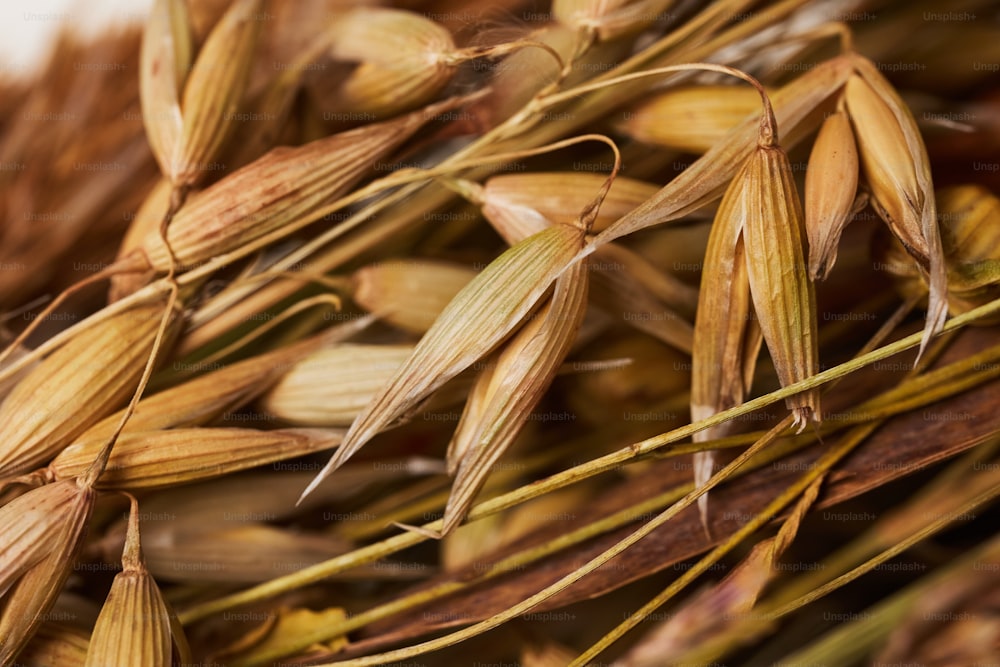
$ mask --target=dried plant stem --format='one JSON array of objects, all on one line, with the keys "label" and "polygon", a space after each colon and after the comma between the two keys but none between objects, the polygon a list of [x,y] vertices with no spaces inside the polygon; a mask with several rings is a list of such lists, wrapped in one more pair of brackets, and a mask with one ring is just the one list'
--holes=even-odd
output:
[{"label": "dried plant stem", "polygon": [[[985,545],[972,551],[902,592],[875,606],[870,615],[875,618],[881,632],[858,633],[854,624],[843,624],[807,648],[788,657],[788,664],[809,664],[821,657],[828,661],[832,655],[843,656],[845,662],[865,652],[906,613],[912,610],[912,605],[922,592],[944,581],[952,574],[978,561],[997,561],[1000,538],[995,538]],[[943,516],[931,522],[890,548],[855,568],[784,607],[770,613],[776,617],[789,613],[856,579],[929,537],[951,525],[954,516]],[[1000,474],[993,472],[990,485],[955,509],[955,515],[966,514],[989,503],[1000,496]]]},{"label": "dried plant stem", "polygon": [[[435,586],[353,615],[343,622],[292,638],[273,651],[256,655],[254,664],[261,664],[290,655],[314,643],[328,641],[374,622],[436,599],[462,591],[502,574],[522,570],[527,566],[553,554],[627,525],[653,512],[660,512],[692,491],[693,484],[687,483],[672,488],[662,493],[582,527],[568,532],[541,545],[520,551],[490,565],[481,575]],[[789,439],[785,447],[780,444],[760,452],[733,475],[740,476],[810,444],[813,439]],[[700,450],[706,445],[719,446],[715,443],[697,443],[691,447],[681,446],[671,450],[671,454],[687,453],[687,449]]]},{"label": "dried plant stem", "polygon": [[[934,532],[947,527],[948,521],[935,521],[936,527],[923,525],[916,531],[894,531],[892,535],[882,534],[881,526],[888,523],[897,524],[901,517],[908,515],[916,517],[917,510],[925,509],[929,500],[940,498],[942,493],[953,494],[957,479],[968,477],[970,467],[977,462],[990,458],[1000,446],[1000,440],[995,439],[990,443],[977,447],[934,478],[908,505],[882,520],[863,535],[826,558],[821,569],[801,575],[764,601],[750,617],[729,629],[722,635],[682,657],[697,662],[709,662],[720,657],[734,644],[741,643],[754,636],[779,618],[795,611],[819,598],[818,591],[829,592],[869,571],[930,535],[926,530],[930,528]],[[983,484],[978,477],[971,485],[966,478],[962,480],[965,496],[982,497],[979,491]],[[964,508],[950,512],[938,512],[948,516],[962,516],[969,508]],[[891,548],[879,553],[878,546],[892,544]]]},{"label": "dried plant stem", "polygon": [[768,432],[757,442],[712,476],[704,486],[692,490],[674,504],[624,539],[551,585],[497,615],[453,633],[402,649],[351,660],[326,663],[323,667],[377,665],[408,658],[450,646],[492,629],[522,614],[567,588],[625,551],[695,502],[702,495],[727,479],[745,463],[759,452],[773,443],[792,423],[790,416]]},{"label": "dried plant stem", "polygon": [[[805,380],[750,400],[741,405],[716,414],[709,418],[636,443],[551,476],[526,487],[520,488],[479,504],[470,511],[468,520],[472,521],[496,513],[598,474],[612,470],[636,458],[649,455],[666,446],[687,438],[699,431],[766,407],[800,391],[822,385],[850,374],[868,365],[918,346],[923,336],[918,332],[819,373]],[[428,537],[408,531],[286,576],[194,606],[178,614],[183,624],[188,624],[219,612],[272,597],[322,580],[337,573],[369,563],[425,541]],[[944,331],[958,330],[979,319],[1000,312],[1000,298],[946,321]],[[428,531],[438,532],[444,523],[439,520],[422,525]]]},{"label": "dried plant stem", "polygon": [[[815,481],[819,479],[843,458],[866,440],[882,423],[878,422],[855,428],[834,446],[827,450],[807,473],[793,482],[777,497],[725,541],[687,570],[664,590],[590,648],[571,663],[573,667],[586,664],[640,623],[680,591],[743,541],[772,520],[775,515],[789,505]],[[786,417],[781,425],[787,428],[792,424],[792,417]]]},{"label": "dried plant stem", "polygon": [[294,316],[312,308],[320,306],[332,306],[339,311],[342,303],[338,296],[325,294],[301,300],[239,339],[199,361],[203,367],[208,366],[226,357],[279,326]]}]

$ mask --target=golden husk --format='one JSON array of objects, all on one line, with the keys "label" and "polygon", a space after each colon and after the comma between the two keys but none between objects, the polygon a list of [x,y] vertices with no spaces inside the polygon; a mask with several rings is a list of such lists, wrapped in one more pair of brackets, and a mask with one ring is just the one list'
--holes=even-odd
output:
[{"label": "golden husk", "polygon": [[[104,319],[76,335],[46,358],[12,390],[0,407],[0,427],[5,435],[0,453],[0,476],[21,474],[37,464],[44,463],[85,430],[117,408],[134,392],[152,348],[166,305],[164,301],[158,300],[141,304]],[[168,325],[167,344],[171,342],[180,328],[180,318],[172,317]]]}]

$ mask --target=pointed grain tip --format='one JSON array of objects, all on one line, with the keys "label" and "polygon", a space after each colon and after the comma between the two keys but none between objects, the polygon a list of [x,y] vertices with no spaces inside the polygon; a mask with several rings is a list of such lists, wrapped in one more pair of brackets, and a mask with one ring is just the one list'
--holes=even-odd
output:
[{"label": "pointed grain tip", "polygon": [[315,478],[309,483],[296,502],[296,508],[305,500],[305,498],[309,495],[335,470],[337,466],[334,466],[334,462],[332,459]]}]

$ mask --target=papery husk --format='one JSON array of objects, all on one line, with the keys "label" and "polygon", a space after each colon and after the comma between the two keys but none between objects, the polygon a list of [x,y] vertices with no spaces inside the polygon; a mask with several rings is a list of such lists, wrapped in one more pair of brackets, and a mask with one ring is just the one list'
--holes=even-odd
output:
[{"label": "papery husk", "polygon": [[507,343],[497,357],[495,366],[484,377],[489,386],[481,394],[487,397],[475,409],[464,413],[449,448],[449,466],[457,465],[454,484],[444,514],[442,534],[447,534],[461,522],[490,472],[492,466],[510,446],[549,386],[573,343],[586,311],[589,271],[587,260],[573,266],[557,279],[552,297]]},{"label": "papery husk", "polygon": [[[948,309],[951,314],[958,315],[996,299],[1000,294],[1000,235],[996,232],[1000,225],[1000,200],[982,186],[966,185],[941,189],[937,194],[939,206],[939,221],[948,274]],[[906,297],[923,300],[928,296],[927,274],[896,238],[881,239],[876,249],[875,267],[894,275],[897,289]],[[996,315],[977,319],[974,325],[989,326],[1000,321]]]},{"label": "papery husk", "polygon": [[805,192],[805,225],[809,243],[809,266],[810,276],[814,281],[826,278],[836,261],[838,245],[844,228],[850,220],[855,207],[859,170],[858,154],[848,116],[842,111],[837,111],[825,120],[813,146],[806,173]]},{"label": "papery husk", "polygon": [[853,122],[862,162],[875,207],[895,235],[928,274],[929,302],[920,355],[924,352],[931,338],[941,330],[947,317],[947,273],[938,225],[933,185],[927,151],[911,112],[896,92],[871,61],[856,55],[851,58],[858,74],[849,79],[845,91],[845,100]]},{"label": "papery husk", "polygon": [[670,16],[666,11],[675,4],[675,0],[554,0],[552,7],[553,16],[562,24],[580,30],[591,32],[602,41],[609,40],[642,31],[654,23]]},{"label": "papery husk", "polygon": [[665,148],[697,154],[705,153],[718,143],[749,115],[760,109],[760,94],[746,85],[696,85],[672,88],[645,98],[625,111],[616,128],[633,139]]},{"label": "papery husk", "polygon": [[[266,431],[238,428],[183,428],[174,430],[124,433],[117,442],[103,474],[96,484],[97,488],[108,490],[127,490],[168,486],[219,476],[261,465],[269,464],[335,447],[341,439],[341,433],[333,430],[297,429]],[[69,479],[85,471],[105,442],[106,437],[93,440],[76,442],[65,449],[49,464],[48,473],[56,479]]]},{"label": "papery husk", "polygon": [[370,115],[372,120],[415,108],[430,101],[442,91],[452,78],[460,61],[450,33],[431,19],[410,11],[377,7],[365,7],[349,11],[335,18],[330,28],[334,36],[331,52],[333,59],[357,64],[356,68],[337,87],[335,98],[336,104],[330,113]]},{"label": "papery husk", "polygon": [[46,622],[39,626],[33,638],[19,654],[17,660],[23,667],[83,667],[85,663],[90,634],[81,629],[55,622]]},{"label": "papery husk", "polygon": [[144,124],[151,149],[163,173],[169,177],[172,173],[173,161],[184,130],[180,101],[185,82],[191,67],[193,52],[193,37],[187,3],[173,0],[155,0],[146,24],[141,47],[139,80]]},{"label": "papery husk", "polygon": [[[248,522],[281,521],[319,507],[347,501],[353,496],[371,487],[417,476],[439,472],[440,466],[435,460],[416,459],[380,460],[378,465],[362,464],[345,466],[337,475],[336,483],[323,484],[300,505],[295,505],[303,487],[312,477],[319,466],[312,462],[276,463],[269,467],[182,486],[165,488],[143,496],[143,516],[146,527],[159,520],[168,522],[175,531],[196,532],[224,520],[231,525]],[[112,530],[113,535],[103,553],[113,553],[121,547],[124,531]],[[259,491],[266,486],[268,492],[263,494]]]},{"label": "papery husk", "polygon": [[[803,211],[787,155],[781,147],[761,145],[755,152],[745,173],[746,217],[743,230],[750,290],[757,319],[782,387],[807,379],[819,372],[817,311],[815,291],[807,272]],[[819,389],[812,389],[789,398],[785,401],[801,431],[809,421],[820,421]]]},{"label": "papery husk", "polygon": [[[139,401],[124,428],[124,432],[152,431],[182,427],[203,426],[231,411],[243,406],[265,391],[281,377],[292,369],[295,364],[323,344],[323,337],[316,337],[218,368],[201,376],[145,397]],[[81,441],[96,440],[112,435],[123,415],[121,411],[98,422],[75,439]]]},{"label": "papery husk", "polygon": [[[695,161],[646,202],[613,224],[598,236],[593,243],[600,245],[645,228],[681,218],[718,199],[755,149],[760,122],[760,114],[754,114],[746,119],[701,157]],[[840,89],[852,73],[854,66],[849,58],[841,56],[819,64],[770,95],[773,110],[783,137],[799,137],[810,129],[812,122],[817,122],[814,111]]]},{"label": "papery husk", "polygon": [[398,370],[413,352],[413,345],[375,345],[346,344],[317,351],[293,366],[259,401],[260,409],[282,421],[300,426],[349,426],[376,393]]},{"label": "papery husk", "polygon": [[[693,309],[697,297],[693,289],[654,267],[626,247],[608,243],[596,249],[589,265],[595,276],[594,301],[615,317],[623,317],[628,324],[686,352],[691,352],[692,326],[673,310],[677,305]],[[571,212],[582,210],[605,182],[601,175],[570,172],[549,172],[495,176],[482,187],[471,184],[465,185],[495,229],[511,244],[556,223],[572,223]],[[601,229],[638,206],[656,192],[656,187],[638,180],[616,177],[594,221],[594,228]]]},{"label": "papery husk", "polygon": [[[169,179],[161,178],[147,196],[136,213],[122,239],[116,259],[124,262],[132,253],[141,252],[144,244],[157,242],[161,225],[170,208],[173,186]],[[121,273],[113,275],[110,280],[109,295],[109,302],[114,302],[136,291],[148,283],[152,277],[152,271],[136,273]]]},{"label": "papery husk", "polygon": [[[85,430],[117,408],[135,391],[159,329],[166,305],[165,301],[158,300],[140,304],[104,319],[74,336],[47,357],[17,384],[0,406],[0,428],[6,434],[0,456],[0,477],[18,474],[49,459]],[[174,312],[168,323],[163,347],[167,349],[180,329],[181,321]]]},{"label": "papery husk", "polygon": [[307,489],[306,494],[379,432],[437,389],[488,353],[520,324],[582,247],[584,231],[576,226],[557,225],[538,233],[513,246],[484,269],[451,301],[392,380],[384,386],[352,424],[339,450]]},{"label": "papery husk", "polygon": [[429,260],[389,260],[362,268],[352,275],[352,298],[360,306],[381,319],[414,334],[424,334],[448,304],[463,287],[476,276],[476,271],[469,267],[454,263]]},{"label": "papery husk", "polygon": [[[512,244],[552,224],[571,224],[579,211],[585,208],[602,186],[606,178],[602,173],[568,172],[538,172],[503,174],[492,177],[485,182],[477,194],[483,214],[507,242]],[[653,196],[660,189],[655,184],[620,176],[615,179],[593,223],[592,231],[599,232]]]},{"label": "papery husk", "polygon": [[562,63],[537,48],[525,48],[515,52],[493,65],[482,68],[494,74],[488,81],[490,92],[487,97],[472,106],[469,112],[487,126],[492,127],[507,119],[517,112],[545,87],[559,80],[565,63],[572,61],[572,69],[560,83],[564,86],[572,85],[593,77],[596,71],[606,71],[629,52],[630,40],[610,40],[592,45],[580,54],[581,34],[579,29],[552,22],[524,36],[526,40],[545,44],[559,54]]},{"label": "papery husk", "polygon": [[4,561],[0,576],[0,665],[10,665],[45,620],[45,615],[55,602],[72,570],[72,565],[82,545],[97,496],[89,477],[87,481],[67,480],[50,484],[31,490],[0,508],[0,531],[5,537]]},{"label": "papery husk", "polygon": [[[407,139],[434,115],[453,107],[456,103],[453,99],[384,123],[374,123],[317,140],[295,148],[279,147],[191,197],[172,220],[168,230],[167,238],[179,268],[186,269],[238,248],[291,223],[304,220],[331,200],[346,193],[374,167],[379,168],[378,160],[389,153]],[[158,234],[151,234],[142,245],[151,268],[164,272],[172,265]]]},{"label": "papery husk", "polygon": [[185,83],[181,104],[183,132],[168,168],[164,172],[176,187],[189,187],[205,179],[207,175],[225,166],[215,163],[225,142],[235,128],[233,116],[240,108],[249,78],[258,37],[263,23],[260,19],[263,0],[234,0],[207,38],[196,58]]},{"label": "papery husk", "polygon": [[[747,165],[736,177],[724,196],[711,229],[703,265],[714,268],[703,272],[695,328],[692,356],[691,397],[691,420],[695,422],[705,419],[718,412],[742,403],[750,387],[759,350],[763,339],[761,329],[753,314],[745,245],[743,233],[748,214],[746,198],[744,194]],[[713,452],[699,452],[694,455],[694,474],[696,486],[703,485],[712,474],[714,458]],[[698,432],[693,437],[697,443],[725,436],[732,427],[727,422]],[[707,516],[707,497],[699,498],[699,507],[704,521]]]},{"label": "papery husk", "polygon": [[216,523],[207,523],[202,530],[191,531],[179,529],[170,522],[157,522],[146,529],[144,543],[145,560],[152,575],[165,581],[185,582],[253,584],[275,578],[318,563],[348,551],[351,544],[328,536],[297,533],[290,529],[280,528],[257,522],[240,522],[229,524],[225,521]]},{"label": "papery husk", "polygon": [[132,499],[128,530],[122,561],[123,571],[116,575],[94,628],[88,649],[86,663],[87,667],[103,667],[109,665],[140,665],[152,667],[170,667],[175,651],[179,662],[189,662],[191,657],[185,636],[175,615],[164,599],[155,581],[145,565],[140,544],[138,503]]}]

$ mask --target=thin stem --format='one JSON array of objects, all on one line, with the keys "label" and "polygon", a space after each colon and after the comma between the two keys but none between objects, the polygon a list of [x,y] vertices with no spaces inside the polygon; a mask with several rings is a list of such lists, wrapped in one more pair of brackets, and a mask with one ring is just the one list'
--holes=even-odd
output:
[{"label": "thin stem", "polygon": [[[666,446],[685,439],[700,431],[761,409],[795,394],[833,381],[868,365],[920,345],[922,334],[918,332],[800,381],[716,414],[711,417],[641,441],[479,504],[472,508],[466,520],[471,521],[496,513],[601,473],[613,470],[625,463],[642,456],[647,456]],[[405,532],[382,541],[258,585],[190,608],[179,615],[183,623],[187,624],[224,610],[265,599],[320,581],[345,570],[372,562],[422,542],[428,539],[414,532]],[[1000,298],[949,320],[944,327],[945,331],[957,330],[981,318],[1000,312]],[[426,530],[439,532],[443,524],[440,519],[423,525]]]}]

